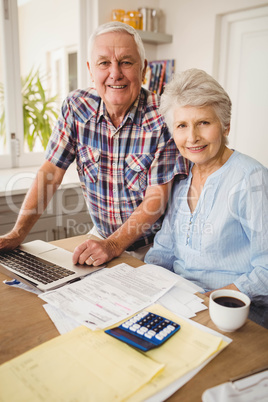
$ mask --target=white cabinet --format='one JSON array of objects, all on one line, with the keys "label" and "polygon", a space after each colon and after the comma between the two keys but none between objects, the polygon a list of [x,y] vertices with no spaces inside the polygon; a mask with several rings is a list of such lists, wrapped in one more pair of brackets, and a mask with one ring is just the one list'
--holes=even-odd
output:
[{"label": "white cabinet", "polygon": [[[73,186],[75,187],[62,188],[58,189],[46,210],[34,226],[24,241],[25,242],[36,239],[40,239],[46,241],[51,241],[73,236],[85,234],[92,228],[92,222],[86,206],[84,198],[80,186]],[[0,196],[0,235],[3,235],[12,229],[17,218],[19,210],[24,198],[25,194],[13,194],[15,195],[3,196],[5,195]]]}]

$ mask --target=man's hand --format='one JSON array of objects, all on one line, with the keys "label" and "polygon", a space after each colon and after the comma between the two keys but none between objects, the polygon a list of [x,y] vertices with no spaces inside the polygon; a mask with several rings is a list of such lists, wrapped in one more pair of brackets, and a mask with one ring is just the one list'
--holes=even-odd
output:
[{"label": "man's hand", "polygon": [[167,204],[168,198],[172,182],[161,185],[151,186],[147,188],[143,201],[141,203],[122,226],[118,229],[106,239],[100,240],[87,240],[75,249],[73,256],[73,262],[75,263],[92,265],[97,266],[109,261],[118,256],[145,233],[156,221],[164,212]]},{"label": "man's hand", "polygon": [[44,211],[60,184],[66,171],[47,161],[45,161],[38,171],[35,179],[27,193],[22,205],[16,222],[13,229],[5,235],[0,237],[0,250],[10,250],[15,248],[21,244]]},{"label": "man's hand", "polygon": [[85,264],[89,265],[98,266],[103,264],[107,262],[120,255],[124,250],[119,250],[116,246],[112,241],[108,239],[104,239],[92,240],[88,239],[77,247],[75,249],[73,255],[73,264]]},{"label": "man's hand", "polygon": [[19,236],[14,234],[11,232],[3,236],[0,236],[0,252],[2,251],[6,251],[15,249],[16,247],[20,245],[23,240]]}]

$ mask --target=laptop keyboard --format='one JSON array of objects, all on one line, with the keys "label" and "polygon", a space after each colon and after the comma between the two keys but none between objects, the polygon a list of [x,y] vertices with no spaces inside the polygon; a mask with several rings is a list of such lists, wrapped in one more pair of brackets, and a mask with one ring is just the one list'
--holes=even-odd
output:
[{"label": "laptop keyboard", "polygon": [[31,278],[36,280],[44,284],[47,284],[66,277],[74,274],[74,272],[49,262],[45,260],[33,255],[19,249],[14,249],[16,250],[9,251],[0,255],[0,263],[1,263],[13,269],[20,274],[24,274]]}]

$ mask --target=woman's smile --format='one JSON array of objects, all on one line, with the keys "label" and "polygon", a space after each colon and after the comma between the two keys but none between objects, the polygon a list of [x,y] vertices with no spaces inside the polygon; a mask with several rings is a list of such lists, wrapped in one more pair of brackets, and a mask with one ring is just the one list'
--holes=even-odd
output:
[{"label": "woman's smile", "polygon": [[206,145],[202,146],[194,147],[187,147],[187,148],[190,152],[199,153],[197,152],[201,152],[208,146]]}]

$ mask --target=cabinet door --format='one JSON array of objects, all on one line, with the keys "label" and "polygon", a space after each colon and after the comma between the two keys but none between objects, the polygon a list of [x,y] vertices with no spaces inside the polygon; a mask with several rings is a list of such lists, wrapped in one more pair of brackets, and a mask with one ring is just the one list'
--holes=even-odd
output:
[{"label": "cabinet door", "polygon": [[228,14],[222,17],[221,45],[219,48],[219,79],[221,83],[227,91],[232,101],[233,106],[231,128],[229,138],[229,147],[233,148],[241,152],[249,155],[268,167],[267,149],[268,147],[267,124],[268,96],[268,29],[268,7],[266,6]]},{"label": "cabinet door", "polygon": [[39,239],[45,241],[49,242],[50,241],[57,240],[54,230],[53,230],[55,226],[55,217],[48,218],[46,217],[42,219],[39,219],[30,232],[26,237],[23,243]]},{"label": "cabinet door", "polygon": [[[26,237],[23,242],[23,243],[38,239],[46,241],[51,241],[56,240],[55,235],[53,231],[53,227],[55,226],[55,218],[48,218],[46,219],[40,219],[35,225],[32,229],[31,231]],[[15,223],[11,223],[2,225],[0,225],[0,235],[3,235],[9,232],[13,228],[14,224]]]},{"label": "cabinet door", "polygon": [[77,187],[63,188],[59,189],[56,194],[56,208],[54,212],[56,212],[54,232],[56,239],[86,234],[90,230],[92,226],[92,222],[89,214],[87,208],[83,194],[81,189],[78,185]]},{"label": "cabinet door", "polygon": [[0,197],[0,234],[4,234],[5,233],[3,228],[6,224],[10,224],[11,229],[16,221],[20,208],[24,198],[24,195],[20,194],[21,195],[11,195],[7,194],[4,196]]},{"label": "cabinet door", "polygon": [[90,216],[88,212],[81,212],[81,213],[73,215],[64,215],[62,218],[62,227],[65,232],[65,237],[70,237],[82,235],[86,234],[89,232],[93,225]]},{"label": "cabinet door", "polygon": [[[71,188],[60,188],[55,194],[48,206],[46,210],[34,226],[31,231],[25,239],[24,242],[40,239],[46,241],[52,241],[60,239],[84,234],[88,233],[92,226],[92,222],[80,187],[78,185]],[[0,235],[3,235],[9,232],[13,227],[15,223],[22,203],[24,198],[24,194],[12,195],[9,197],[4,196],[0,198]]]}]

